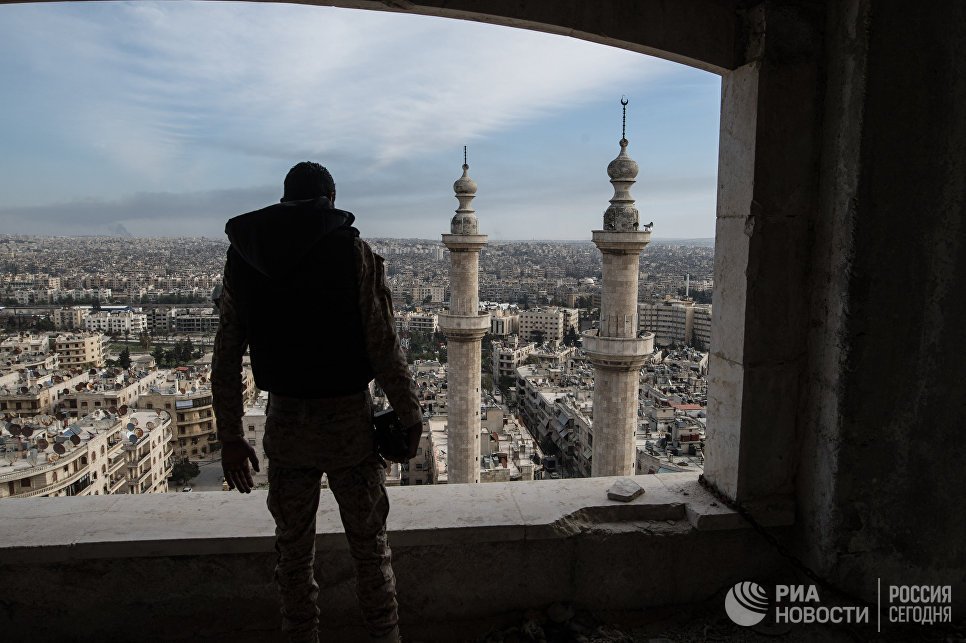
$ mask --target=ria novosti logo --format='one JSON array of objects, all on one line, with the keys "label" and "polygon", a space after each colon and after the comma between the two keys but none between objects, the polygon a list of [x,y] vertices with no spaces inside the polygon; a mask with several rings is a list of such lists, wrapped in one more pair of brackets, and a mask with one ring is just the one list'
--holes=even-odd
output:
[{"label": "ria novosti logo", "polygon": [[765,589],[756,583],[749,581],[744,581],[736,584],[728,591],[725,602],[725,609],[730,619],[738,625],[748,627],[760,623],[765,617],[768,611],[769,598]]}]

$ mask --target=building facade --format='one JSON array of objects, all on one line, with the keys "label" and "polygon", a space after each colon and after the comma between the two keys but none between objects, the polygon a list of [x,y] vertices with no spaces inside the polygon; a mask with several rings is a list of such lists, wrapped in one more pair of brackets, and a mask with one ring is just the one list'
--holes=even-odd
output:
[{"label": "building facade", "polygon": [[101,332],[78,332],[80,333],[63,334],[57,335],[53,340],[52,350],[59,354],[59,363],[62,368],[87,367],[104,367],[103,346],[105,338]]},{"label": "building facade", "polygon": [[0,449],[0,499],[11,498],[148,493],[162,493],[168,491],[167,478],[171,472],[173,454],[169,442],[171,423],[169,415],[139,412],[116,414],[100,410],[72,422],[66,428],[53,416],[45,415],[25,423],[13,435],[8,427],[0,427],[3,445]]}]

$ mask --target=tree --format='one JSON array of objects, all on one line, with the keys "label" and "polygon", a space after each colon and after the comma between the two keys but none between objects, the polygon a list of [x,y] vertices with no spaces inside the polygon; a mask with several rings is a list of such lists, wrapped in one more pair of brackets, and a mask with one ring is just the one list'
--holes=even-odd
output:
[{"label": "tree", "polygon": [[124,369],[129,369],[132,362],[129,349],[125,346],[121,351],[119,355],[118,362],[119,366]]},{"label": "tree", "polygon": [[566,346],[574,346],[579,342],[579,337],[573,325],[571,325],[568,329],[564,336],[563,341]]},{"label": "tree", "polygon": [[173,465],[171,478],[179,485],[185,485],[192,479],[196,477],[200,474],[200,468],[197,463],[192,462],[186,457],[179,462]]},{"label": "tree", "polygon": [[162,367],[165,361],[165,356],[166,350],[160,345],[156,345],[154,349],[151,353],[151,355],[155,360],[157,366]]},{"label": "tree", "polygon": [[535,330],[531,332],[531,339],[539,345],[543,343],[545,339],[545,332],[541,330]]}]

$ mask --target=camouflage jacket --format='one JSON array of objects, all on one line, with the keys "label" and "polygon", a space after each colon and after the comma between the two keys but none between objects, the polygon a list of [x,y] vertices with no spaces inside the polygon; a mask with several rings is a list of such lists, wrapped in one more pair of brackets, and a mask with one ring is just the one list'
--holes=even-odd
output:
[{"label": "camouflage jacket", "polygon": [[[410,426],[420,422],[422,417],[415,387],[396,333],[391,300],[391,292],[386,283],[383,258],[376,254],[365,241],[355,238],[354,243],[357,259],[359,291],[358,302],[364,329],[366,351],[376,380],[384,391],[404,426]],[[243,315],[239,314],[233,292],[237,287],[227,263],[219,303],[220,323],[215,340],[211,377],[214,409],[219,439],[224,441],[244,437],[242,422],[244,412],[242,395],[241,362],[248,346],[248,336]]]}]

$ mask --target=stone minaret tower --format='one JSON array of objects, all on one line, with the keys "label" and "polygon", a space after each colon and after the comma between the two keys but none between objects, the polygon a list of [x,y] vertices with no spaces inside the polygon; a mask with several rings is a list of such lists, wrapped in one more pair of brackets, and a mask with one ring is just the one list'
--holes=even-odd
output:
[{"label": "stone minaret tower", "polygon": [[589,334],[583,336],[583,345],[595,369],[593,416],[593,476],[631,475],[635,473],[636,450],[635,437],[638,420],[638,399],[639,371],[647,356],[653,349],[653,333],[638,339],[638,289],[639,255],[650,241],[650,224],[639,230],[639,215],[629,191],[639,171],[638,164],[627,155],[626,122],[626,99],[622,99],[625,123],[620,142],[620,153],[608,166],[607,171],[614,188],[614,195],[603,217],[603,230],[592,231],[592,239],[602,253],[602,270],[603,276],[600,329],[597,335]]},{"label": "stone minaret tower", "polygon": [[454,190],[460,205],[451,221],[451,234],[442,234],[442,241],[451,252],[450,308],[438,321],[447,338],[448,360],[447,390],[448,418],[448,483],[479,483],[480,477],[481,340],[490,327],[489,314],[479,312],[479,254],[488,236],[479,234],[477,217],[471,205],[477,190],[477,184],[469,177],[464,148],[463,174],[454,184]]}]

